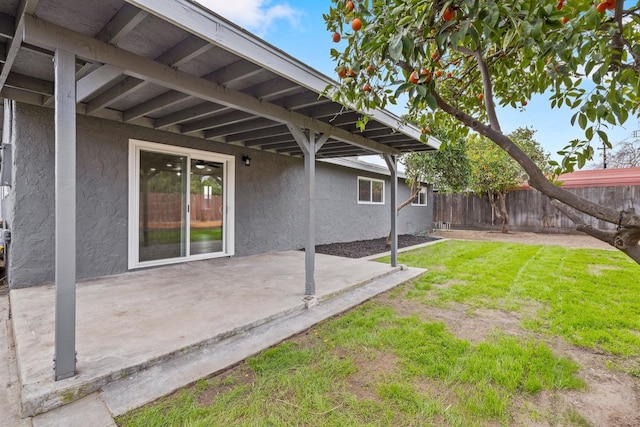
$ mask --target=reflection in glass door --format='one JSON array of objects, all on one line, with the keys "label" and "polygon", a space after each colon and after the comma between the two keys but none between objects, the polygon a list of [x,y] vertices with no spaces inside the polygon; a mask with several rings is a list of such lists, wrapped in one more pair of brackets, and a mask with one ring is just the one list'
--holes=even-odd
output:
[{"label": "reflection in glass door", "polygon": [[234,211],[233,207],[235,160],[233,156],[181,147],[177,147],[132,139],[130,143],[129,202],[129,268],[135,268],[234,255]]},{"label": "reflection in glass door", "polygon": [[224,184],[224,164],[205,160],[192,158],[190,164],[191,168],[190,175],[190,211],[189,215],[190,223],[190,255],[196,255],[219,252],[223,252],[224,212],[224,196],[223,192]]},{"label": "reflection in glass door", "polygon": [[182,257],[186,256],[186,230],[187,224],[185,212],[185,185],[186,157],[169,154],[144,151],[140,151],[139,184],[139,262]]}]

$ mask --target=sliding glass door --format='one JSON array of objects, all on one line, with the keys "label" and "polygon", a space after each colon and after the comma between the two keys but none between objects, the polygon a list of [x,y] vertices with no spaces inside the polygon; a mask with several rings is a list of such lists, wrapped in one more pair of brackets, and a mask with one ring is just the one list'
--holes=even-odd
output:
[{"label": "sliding glass door", "polygon": [[129,267],[133,268],[229,255],[233,254],[233,157],[140,141],[132,140],[130,144],[130,176]]}]

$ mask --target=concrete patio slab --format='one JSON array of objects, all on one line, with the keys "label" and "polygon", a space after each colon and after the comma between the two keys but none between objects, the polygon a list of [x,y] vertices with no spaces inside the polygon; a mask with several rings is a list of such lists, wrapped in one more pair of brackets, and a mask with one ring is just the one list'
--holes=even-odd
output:
[{"label": "concrete patio slab", "polygon": [[[22,392],[23,416],[32,416],[71,402],[136,373],[179,357],[188,356],[210,348],[223,340],[301,311],[324,311],[325,300],[400,271],[385,264],[320,255],[316,259],[316,277],[317,299],[321,304],[309,310],[305,310],[304,293],[304,252],[290,251],[237,258],[199,261],[80,282],[77,287],[77,329],[78,375],[54,383],[52,368],[54,337],[54,287],[50,286],[12,290],[10,296],[13,315],[13,326]],[[112,403],[112,411],[119,412],[123,405]],[[414,275],[423,272],[413,270]]]}]

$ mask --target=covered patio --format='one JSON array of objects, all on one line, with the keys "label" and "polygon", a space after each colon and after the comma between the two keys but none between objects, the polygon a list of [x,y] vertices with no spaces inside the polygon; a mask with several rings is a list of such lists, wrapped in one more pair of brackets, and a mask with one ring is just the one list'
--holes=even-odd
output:
[{"label": "covered patio", "polygon": [[[322,302],[326,298],[392,273],[395,285],[420,272],[397,272],[397,157],[403,153],[438,149],[439,141],[422,136],[420,130],[385,110],[366,111],[369,121],[365,131],[357,127],[364,113],[333,101],[323,90],[337,83],[226,20],[188,0],[161,2],[153,0],[10,0],[0,5],[0,95],[4,100],[5,119],[13,116],[16,104],[54,109],[55,151],[55,209],[47,214],[55,216],[55,285],[11,290],[13,323],[25,415],[42,412],[97,390],[113,381],[178,354],[201,348],[225,337]],[[142,128],[167,135],[194,138],[207,151],[225,146],[225,180],[233,177],[235,164],[251,149],[304,160],[304,214],[297,219],[305,228],[305,252],[281,252],[243,258],[218,258],[78,282],[78,232],[78,143],[76,134],[79,116],[97,118],[136,133]],[[390,266],[315,255],[316,233],[316,160],[374,154],[383,155],[391,175],[389,214],[392,238]],[[225,228],[221,256],[234,256],[234,199],[230,199],[223,212]],[[112,215],[129,216],[128,243],[140,238],[135,199],[129,199],[127,214],[120,203]],[[6,120],[3,144],[13,140]],[[130,166],[129,182],[140,175]],[[132,251],[113,262],[120,266]],[[130,271],[141,266],[129,263]],[[188,215],[189,203],[181,207]]]},{"label": "covered patio", "polygon": [[12,320],[22,393],[23,416],[32,416],[69,403],[97,391],[113,415],[120,414],[233,364],[311,326],[317,322],[348,309],[423,272],[419,269],[408,269],[375,262],[320,255],[316,258],[317,304],[310,308],[300,284],[304,281],[304,252],[290,251],[235,258],[198,261],[85,281],[77,285],[77,376],[56,382],[51,374],[50,362],[54,347],[54,312],[50,309],[56,299],[54,286],[42,286],[11,291]]}]

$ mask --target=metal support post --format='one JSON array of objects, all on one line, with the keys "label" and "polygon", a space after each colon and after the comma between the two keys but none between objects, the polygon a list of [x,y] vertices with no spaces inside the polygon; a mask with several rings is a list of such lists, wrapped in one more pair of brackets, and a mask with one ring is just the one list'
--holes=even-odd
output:
[{"label": "metal support post", "polygon": [[55,68],[55,271],[56,296],[55,301],[55,344],[54,369],[56,381],[74,376],[76,372],[75,333],[76,309],[76,106],[75,55],[66,51],[57,49],[54,56]]},{"label": "metal support post", "polygon": [[305,243],[305,295],[310,296],[315,295],[315,280],[314,276],[315,268],[315,244],[316,240],[315,199],[315,162],[316,154],[328,139],[330,135],[318,135],[313,131],[309,131],[307,136],[300,128],[288,123],[288,127],[304,154],[306,197],[306,205],[305,226],[307,233]]},{"label": "metal support post", "polygon": [[398,244],[397,221],[397,194],[398,184],[397,161],[397,155],[383,155],[384,159],[391,173],[390,198],[390,205],[391,249],[391,265],[395,268],[398,264],[397,260]]}]

